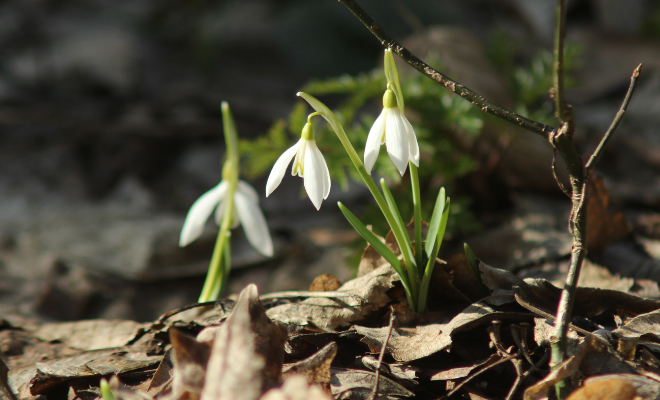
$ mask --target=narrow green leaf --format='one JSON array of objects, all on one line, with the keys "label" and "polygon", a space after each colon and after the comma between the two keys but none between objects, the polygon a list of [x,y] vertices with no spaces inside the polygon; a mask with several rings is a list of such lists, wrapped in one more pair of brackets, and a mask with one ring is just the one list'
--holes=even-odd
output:
[{"label": "narrow green leaf", "polygon": [[[388,206],[393,216],[396,221],[397,227],[403,233],[405,237],[405,243],[398,243],[400,250],[409,254],[411,261],[415,261],[413,253],[412,248],[406,228],[406,226],[401,216],[397,206],[392,195],[387,186],[385,180],[381,177],[380,183],[383,190],[383,194],[386,200]],[[392,229],[395,227],[391,227]]]},{"label": "narrow green leaf", "polygon": [[426,240],[425,247],[425,252],[427,257],[431,259],[431,253],[436,241],[437,236],[439,227],[442,220],[442,216],[444,212],[446,201],[446,195],[444,187],[440,189],[434,208],[431,220],[429,224]]},{"label": "narrow green leaf", "polygon": [[338,206],[348,221],[356,230],[378,253],[384,257],[387,262],[391,265],[400,277],[403,285],[408,295],[411,293],[407,276],[402,266],[400,261],[394,253],[374,234],[352,213],[340,202],[338,202]]},{"label": "narrow green leaf", "polygon": [[103,377],[100,382],[100,386],[101,396],[103,400],[116,400],[116,399],[109,385],[107,380]]},{"label": "narrow green leaf", "polygon": [[[450,204],[450,198],[447,198],[444,209],[442,215],[440,224],[438,230],[437,235],[438,251],[442,244],[448,221],[449,216]],[[437,255],[437,251],[434,256],[433,255],[434,259]]]},{"label": "narrow green leaf", "polygon": [[[420,287],[420,290],[418,300],[418,308],[420,313],[424,312],[426,307],[428,292],[430,281],[436,261],[438,253],[442,243],[448,219],[448,215],[450,204],[450,199],[446,198],[446,205],[444,208],[437,231],[437,235],[430,252],[429,256]],[[427,239],[427,245],[428,243],[428,237]]]}]

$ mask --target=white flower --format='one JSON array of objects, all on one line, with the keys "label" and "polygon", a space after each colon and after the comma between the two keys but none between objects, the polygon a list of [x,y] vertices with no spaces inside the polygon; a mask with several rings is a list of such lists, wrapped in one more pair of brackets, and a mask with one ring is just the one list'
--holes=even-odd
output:
[{"label": "white flower", "polygon": [[300,140],[293,146],[284,152],[275,163],[272,169],[266,185],[266,196],[269,196],[280,184],[286,171],[287,167],[295,155],[292,170],[292,176],[298,175],[304,179],[304,187],[310,199],[317,210],[321,207],[322,200],[327,198],[330,191],[331,184],[329,171],[325,160],[322,154],[318,148],[314,139],[314,129],[312,124],[308,122],[303,129],[302,136]]},{"label": "white flower", "polygon": [[[241,223],[249,242],[257,251],[266,256],[273,256],[273,245],[265,219],[258,205],[258,193],[247,183],[238,179],[234,197],[234,214],[232,218],[235,227]],[[193,204],[187,216],[182,229],[179,246],[183,247],[194,241],[202,234],[204,226],[211,213],[216,209],[216,222],[220,225],[226,205],[226,195],[230,185],[228,181],[223,179],[220,184],[204,194]]]},{"label": "white flower", "polygon": [[401,112],[397,104],[395,94],[391,89],[387,89],[383,97],[383,110],[374,123],[369,133],[366,144],[364,158],[365,169],[370,173],[375,163],[382,144],[386,144],[388,154],[402,176],[407,168],[409,160],[418,167],[420,155],[419,148],[414,130],[411,124]]}]

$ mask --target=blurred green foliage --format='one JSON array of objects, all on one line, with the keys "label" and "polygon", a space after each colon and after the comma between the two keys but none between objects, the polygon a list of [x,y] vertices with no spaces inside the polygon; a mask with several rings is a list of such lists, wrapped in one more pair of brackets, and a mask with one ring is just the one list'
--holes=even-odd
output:
[{"label": "blurred green foliage", "polygon": [[[471,199],[452,196],[452,183],[479,167],[471,154],[471,146],[479,135],[486,119],[490,122],[494,119],[420,73],[400,74],[406,107],[406,113],[416,131],[421,153],[419,172],[421,187],[423,217],[429,218],[439,189],[443,185],[452,199],[447,235],[466,234],[480,230],[480,225],[470,210]],[[382,69],[353,76],[345,75],[335,78],[310,82],[300,90],[312,94],[328,104],[342,123],[356,150],[362,154],[370,128],[382,109],[382,97],[387,84]],[[505,33],[496,33],[487,49],[487,56],[502,75],[509,81],[516,103],[516,112],[545,123],[554,124],[552,105],[548,97],[548,90],[551,86],[552,54],[545,49],[526,62],[515,62],[520,50]],[[299,101],[292,110],[287,120],[276,121],[267,134],[254,140],[241,140],[240,153],[246,156],[243,165],[246,176],[252,178],[266,174],[280,155],[298,140],[308,114],[312,112],[303,101]],[[329,126],[319,118],[315,118],[317,144],[326,158],[332,179],[346,191],[349,179],[362,182],[342,146]],[[413,207],[407,173],[403,180],[383,148],[374,168],[374,175],[384,177],[388,182],[404,219],[412,219]],[[375,233],[385,236],[387,225],[376,205],[362,209],[359,214],[362,221],[373,226]],[[566,48],[565,70],[569,73],[577,68],[577,60],[580,50],[577,46],[568,44]],[[566,81],[567,87],[574,84],[570,77]],[[427,59],[430,65],[441,64]]]}]

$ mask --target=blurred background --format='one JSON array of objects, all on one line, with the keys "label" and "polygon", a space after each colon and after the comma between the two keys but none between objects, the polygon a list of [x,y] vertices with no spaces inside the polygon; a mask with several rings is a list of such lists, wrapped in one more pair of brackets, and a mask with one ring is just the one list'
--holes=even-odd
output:
[{"label": "blurred background", "polygon": [[[224,150],[219,102],[230,102],[242,141],[244,176],[262,194],[272,161],[299,138],[301,122],[310,111],[294,95],[302,88],[337,109],[359,151],[378,112],[383,91],[382,46],[342,4],[335,1],[271,0],[1,0],[0,9],[0,313],[15,313],[47,320],[106,318],[151,320],[168,311],[197,301],[218,229],[210,221],[203,237],[185,249],[178,248],[178,236],[188,209],[197,198],[220,181]],[[426,217],[441,185],[456,202],[443,258],[452,257],[466,240],[486,263],[520,272],[559,270],[571,247],[566,225],[569,202],[558,189],[551,173],[552,151],[543,138],[514,129],[485,115],[400,62],[408,115],[420,136]],[[598,167],[611,193],[610,205],[624,211],[631,229],[616,237],[619,248],[603,246],[590,260],[611,267],[628,266],[620,273],[657,281],[656,254],[660,235],[660,134],[660,4],[650,0],[573,0],[569,1],[567,61],[568,101],[574,105],[578,126],[576,141],[583,154],[591,153],[617,111],[635,67],[644,62],[644,71],[628,113]],[[358,2],[393,36],[439,70],[499,104],[554,126],[549,96],[554,0],[485,0],[363,0]],[[333,190],[318,213],[302,190],[302,180],[286,176],[281,187],[261,201],[277,249],[274,259],[265,259],[251,249],[238,229],[233,240],[234,271],[225,293],[234,293],[252,281],[264,292],[307,289],[315,276],[329,272],[343,282],[354,276],[364,242],[358,240],[335,206],[340,199],[384,236],[383,219],[369,205],[368,191],[351,180],[347,164],[327,128],[317,138],[332,168]],[[386,176],[407,214],[407,175],[401,180],[382,151],[376,175]]]}]

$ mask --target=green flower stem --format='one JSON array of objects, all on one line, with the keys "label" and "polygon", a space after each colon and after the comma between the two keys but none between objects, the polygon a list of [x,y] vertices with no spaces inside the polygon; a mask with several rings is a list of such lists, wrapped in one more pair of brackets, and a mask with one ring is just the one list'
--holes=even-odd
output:
[{"label": "green flower stem", "polygon": [[226,149],[226,160],[223,169],[223,177],[229,184],[225,200],[226,204],[223,217],[205,282],[199,298],[199,303],[217,300],[220,291],[228,274],[231,264],[231,255],[229,248],[230,229],[232,224],[232,219],[234,212],[234,194],[237,187],[239,168],[239,157],[236,128],[229,106],[227,102],[221,102],[221,108],[223,119],[223,127]]},{"label": "green flower stem", "polygon": [[[419,269],[423,268],[422,233],[421,201],[420,190],[420,186],[418,172],[418,168],[413,162],[409,162],[410,173],[412,189],[414,212],[414,227],[415,249],[415,254],[417,266]],[[421,275],[422,270],[417,273]]]},{"label": "green flower stem", "polygon": [[331,126],[342,144],[361,177],[369,189],[390,226],[401,251],[408,274],[412,279],[410,283],[411,292],[410,297],[416,302],[410,304],[410,308],[415,311],[419,308],[416,303],[418,296],[420,283],[409,238],[405,231],[397,227],[396,219],[390,211],[385,199],[370,175],[366,170],[362,161],[355,150],[347,136],[341,124],[333,112],[322,103],[312,96],[306,93],[300,92],[297,95],[304,98],[312,107],[324,117]]},{"label": "green flower stem", "polygon": [[[223,218],[214,249],[206,279],[201,293],[198,302],[201,303],[218,300],[219,290],[222,286],[229,270],[231,261],[230,256],[227,258],[229,246],[230,230],[232,219],[232,211],[234,207],[234,192],[236,188],[236,182],[231,182],[228,195],[225,201],[227,202]],[[225,265],[223,266],[223,260]]]},{"label": "green flower stem", "polygon": [[[418,296],[419,286],[419,278],[417,272],[410,245],[410,241],[406,232],[398,227],[396,220],[390,211],[385,199],[365,167],[344,131],[340,124],[340,129],[334,131],[347,152],[356,169],[371,192],[387,221],[398,243],[404,259],[405,267],[409,276],[411,292],[410,296],[415,302]],[[418,304],[410,304],[412,310],[416,311],[418,308]]]}]

